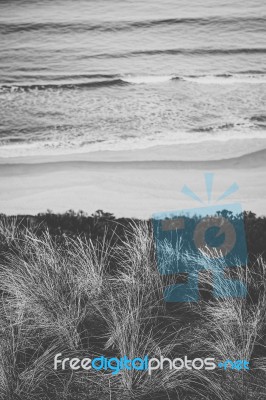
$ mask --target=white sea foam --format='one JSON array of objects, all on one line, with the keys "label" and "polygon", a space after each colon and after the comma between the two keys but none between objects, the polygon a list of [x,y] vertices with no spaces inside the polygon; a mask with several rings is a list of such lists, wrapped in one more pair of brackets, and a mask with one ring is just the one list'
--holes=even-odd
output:
[{"label": "white sea foam", "polygon": [[68,141],[64,143],[60,141],[42,141],[27,143],[7,144],[0,146],[0,158],[37,156],[50,156],[73,154],[79,154],[100,151],[117,151],[138,150],[158,146],[202,143],[210,141],[219,142],[225,142],[231,140],[244,140],[265,139],[265,131],[239,130],[228,130],[218,134],[209,134],[205,132],[189,132],[185,131],[173,132],[169,132],[166,134],[158,134],[152,137],[130,137],[117,140],[113,139],[95,143],[85,144],[81,141]]},{"label": "white sea foam", "polygon": [[230,85],[243,83],[252,84],[259,84],[266,83],[266,75],[243,75],[221,76],[213,76],[209,76],[187,77],[183,77],[182,79],[189,82],[192,82],[200,84],[209,84],[226,85]]},{"label": "white sea foam", "polygon": [[122,79],[123,81],[134,84],[154,84],[161,83],[169,81],[174,77],[172,76],[123,76]]}]

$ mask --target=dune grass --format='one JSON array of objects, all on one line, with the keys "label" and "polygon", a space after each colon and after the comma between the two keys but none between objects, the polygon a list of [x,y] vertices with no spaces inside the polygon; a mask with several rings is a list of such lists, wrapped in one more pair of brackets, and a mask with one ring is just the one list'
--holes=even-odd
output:
[{"label": "dune grass", "polygon": [[[132,222],[126,229],[122,240],[109,242],[106,234],[99,240],[63,235],[59,238],[54,236],[47,230],[33,224],[10,219],[1,218],[0,225],[1,258],[0,269],[0,400],[29,400],[138,399],[180,399],[184,400],[219,399],[265,399],[266,354],[265,350],[266,286],[266,265],[261,258],[254,265],[237,269],[238,278],[246,283],[249,289],[249,295],[246,299],[224,298],[201,300],[197,303],[169,304],[165,303],[163,294],[165,287],[175,282],[175,277],[164,278],[158,273],[152,234],[148,222]],[[144,371],[122,371],[115,376],[109,372],[63,371],[53,371],[53,358],[58,352],[67,357],[80,357],[104,355],[108,357],[144,357],[147,353],[151,357],[214,357],[218,360],[246,358],[250,363],[252,369],[248,372],[219,371],[157,370],[150,376]],[[202,274],[199,279],[204,287],[211,286],[210,275]],[[163,253],[166,258],[169,252],[167,247]]]}]

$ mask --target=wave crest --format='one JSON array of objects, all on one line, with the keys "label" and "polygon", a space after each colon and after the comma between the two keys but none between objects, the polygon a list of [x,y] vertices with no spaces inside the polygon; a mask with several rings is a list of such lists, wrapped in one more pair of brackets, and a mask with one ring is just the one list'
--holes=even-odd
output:
[{"label": "wave crest", "polygon": [[[36,90],[68,90],[81,89],[79,90],[94,89],[114,86],[135,85],[144,85],[161,84],[172,81],[175,81],[200,84],[228,85],[245,83],[243,84],[259,84],[266,83],[266,73],[257,71],[253,74],[241,72],[234,74],[200,75],[181,76],[175,75],[109,75],[88,75],[86,80],[86,76],[80,76],[83,81],[73,82],[63,82],[59,79],[56,81],[51,81],[39,83],[19,84],[4,84],[0,85],[0,92],[24,92]],[[79,76],[76,76],[78,81]]]}]

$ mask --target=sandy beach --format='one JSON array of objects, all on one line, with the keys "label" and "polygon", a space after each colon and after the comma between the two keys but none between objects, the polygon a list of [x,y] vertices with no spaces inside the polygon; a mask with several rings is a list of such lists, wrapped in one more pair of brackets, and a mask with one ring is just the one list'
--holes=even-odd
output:
[{"label": "sandy beach", "polygon": [[[9,158],[0,160],[0,182],[1,186],[0,203],[0,212],[8,214],[36,214],[50,209],[55,212],[64,212],[70,209],[79,210],[91,213],[99,209],[113,213],[117,216],[148,218],[156,212],[204,206],[207,202],[204,178],[204,172],[215,172],[213,194],[211,203],[215,204],[218,197],[235,181],[240,189],[223,203],[241,202],[243,209],[252,211],[260,215],[266,214],[265,196],[266,190],[264,183],[266,179],[266,145],[264,141],[256,142],[256,147],[246,141],[237,145],[233,142],[209,143],[186,146],[166,146],[123,152],[98,152],[84,154],[64,155],[53,157]],[[204,201],[202,205],[186,197],[181,190],[186,183]]]}]

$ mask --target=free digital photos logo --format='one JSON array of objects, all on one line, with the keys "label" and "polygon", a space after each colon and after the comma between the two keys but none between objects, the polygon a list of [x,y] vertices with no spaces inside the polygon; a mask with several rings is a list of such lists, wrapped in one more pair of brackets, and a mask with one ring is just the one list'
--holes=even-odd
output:
[{"label": "free digital photos logo", "polygon": [[207,195],[207,204],[186,185],[182,188],[182,193],[203,205],[203,207],[166,212],[155,213],[152,218],[157,260],[157,264],[160,274],[169,276],[184,273],[188,274],[186,283],[178,283],[170,285],[164,291],[165,302],[195,302],[199,300],[199,289],[198,280],[200,271],[208,270],[212,272],[213,280],[213,298],[246,297],[247,291],[245,284],[236,278],[226,276],[225,268],[240,268],[247,264],[247,248],[241,203],[223,203],[227,198],[238,190],[238,185],[234,183],[214,201],[212,197],[214,177],[214,173],[205,173],[205,183]]}]

